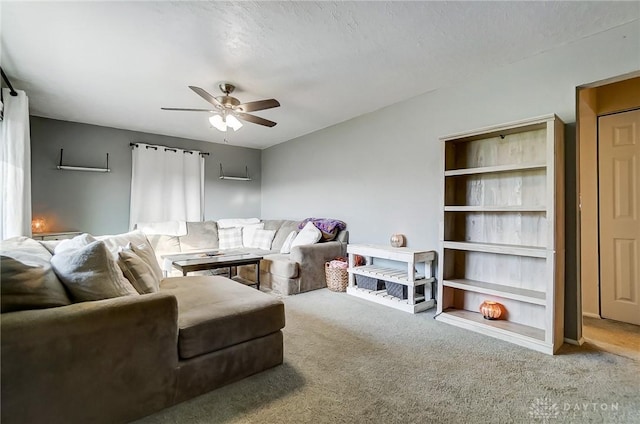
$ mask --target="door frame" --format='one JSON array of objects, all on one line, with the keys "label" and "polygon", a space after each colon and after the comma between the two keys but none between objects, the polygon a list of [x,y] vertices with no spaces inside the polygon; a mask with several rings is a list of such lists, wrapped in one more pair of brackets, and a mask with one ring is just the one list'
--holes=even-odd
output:
[{"label": "door frame", "polygon": [[[577,184],[578,196],[577,200],[578,204],[577,230],[578,267],[577,274],[578,314],[577,321],[578,325],[577,342],[583,344],[582,327],[582,316],[601,318],[600,311],[599,227],[598,176],[598,117],[634,109],[640,107],[640,70],[624,75],[576,87],[576,142],[578,166]],[[614,95],[616,88],[623,86],[628,89],[621,95]]]}]

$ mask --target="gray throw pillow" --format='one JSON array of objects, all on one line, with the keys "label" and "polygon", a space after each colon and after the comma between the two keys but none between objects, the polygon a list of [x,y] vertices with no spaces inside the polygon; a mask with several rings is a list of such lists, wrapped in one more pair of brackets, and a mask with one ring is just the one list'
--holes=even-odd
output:
[{"label": "gray throw pillow", "polygon": [[76,250],[67,250],[53,256],[50,262],[55,272],[70,293],[72,298],[77,302],[99,300],[129,295],[137,295],[138,293],[131,284],[123,275],[104,242],[96,241]]},{"label": "gray throw pillow", "polygon": [[158,281],[162,280],[164,276],[157,259],[155,253],[153,249],[149,243],[139,244],[132,243],[131,250],[138,256],[148,265],[149,265],[155,277]]},{"label": "gray throw pillow", "polygon": [[0,297],[1,302],[0,309],[1,313],[23,310],[48,308],[69,305],[71,302],[62,284],[55,274],[50,264],[51,254],[36,241],[25,237],[17,237],[0,242],[0,286],[1,290]]},{"label": "gray throw pillow", "polygon": [[156,277],[151,267],[132,250],[126,248],[117,253],[119,254],[118,264],[127,280],[132,284],[139,294],[155,293],[159,291],[159,284],[160,280]]}]

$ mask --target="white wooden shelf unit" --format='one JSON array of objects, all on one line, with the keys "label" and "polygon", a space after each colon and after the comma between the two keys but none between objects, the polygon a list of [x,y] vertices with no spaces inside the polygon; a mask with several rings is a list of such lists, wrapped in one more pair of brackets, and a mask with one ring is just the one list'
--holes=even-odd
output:
[{"label": "white wooden shelf unit", "polygon": [[[397,248],[377,245],[349,244],[347,248],[349,259],[349,285],[346,290],[348,294],[411,313],[417,313],[433,307],[436,303],[432,298],[432,284],[435,280],[432,274],[432,264],[435,259],[435,252],[405,248]],[[369,290],[357,287],[355,274],[404,285],[408,287],[407,292],[407,299],[402,299],[389,295],[386,290]],[[359,255],[366,258],[366,265],[360,266],[355,266],[354,255]],[[424,274],[416,272],[416,264],[424,263]],[[416,292],[417,286],[423,286],[425,290],[419,290],[425,294]],[[385,261],[379,265],[377,259]]]},{"label": "white wooden shelf unit", "polygon": [[[564,171],[563,122],[553,114],[536,118],[443,137],[444,161],[444,197],[441,221],[441,250],[438,272],[438,320],[550,354],[554,353],[563,343],[564,267]],[[503,304],[506,310],[505,320],[485,320],[478,310],[484,300],[493,300]]]}]

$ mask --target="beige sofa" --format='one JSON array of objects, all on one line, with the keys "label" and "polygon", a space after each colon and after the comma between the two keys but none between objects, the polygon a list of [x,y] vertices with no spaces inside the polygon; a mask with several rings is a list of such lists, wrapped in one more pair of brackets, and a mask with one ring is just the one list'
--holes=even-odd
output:
[{"label": "beige sofa", "polygon": [[[23,237],[0,242],[2,261],[1,372],[1,423],[117,423],[130,421],[282,363],[283,351],[284,304],[274,297],[220,276],[193,276],[163,279],[158,292],[77,303],[72,303],[50,266],[51,254],[45,244]],[[131,233],[111,243],[121,244],[129,238],[137,244],[144,235]]]},{"label": "beige sofa", "polygon": [[[346,246],[348,242],[348,230],[339,231],[334,241],[322,242],[310,245],[294,247],[289,254],[279,253],[288,235],[293,231],[298,230],[299,221],[287,220],[264,220],[264,230],[275,230],[275,235],[270,250],[263,250],[252,248],[246,248],[227,250],[226,253],[243,252],[255,253],[264,257],[260,264],[261,280],[261,287],[269,288],[284,295],[291,295],[326,287],[326,283],[324,267],[326,262],[340,256],[346,256]],[[187,222],[187,235],[181,236],[157,235],[146,235],[157,254],[159,262],[163,262],[161,256],[174,253],[196,252],[206,250],[219,250],[218,226],[215,221]],[[238,274],[245,279],[255,281],[255,266],[244,266],[238,268]]]}]

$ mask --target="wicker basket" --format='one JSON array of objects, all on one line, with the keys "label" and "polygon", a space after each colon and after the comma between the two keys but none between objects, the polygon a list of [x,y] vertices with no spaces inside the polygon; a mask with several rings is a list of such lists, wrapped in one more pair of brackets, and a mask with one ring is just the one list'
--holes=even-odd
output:
[{"label": "wicker basket", "polygon": [[329,262],[325,263],[325,267],[326,283],[329,290],[337,292],[345,292],[348,285],[348,273],[347,269],[335,268],[331,268],[328,263]]}]

